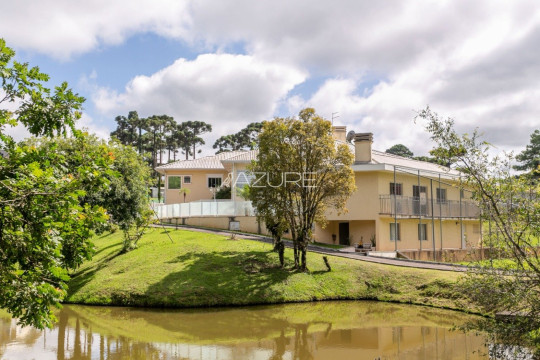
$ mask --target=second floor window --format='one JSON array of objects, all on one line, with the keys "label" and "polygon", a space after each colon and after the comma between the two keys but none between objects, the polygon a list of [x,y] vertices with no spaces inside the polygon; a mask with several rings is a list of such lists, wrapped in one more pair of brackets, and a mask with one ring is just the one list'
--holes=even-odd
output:
[{"label": "second floor window", "polygon": [[402,188],[402,184],[400,183],[390,183],[390,195],[403,195]]},{"label": "second floor window", "polygon": [[446,203],[447,199],[446,194],[446,189],[438,188],[436,190],[437,203]]}]

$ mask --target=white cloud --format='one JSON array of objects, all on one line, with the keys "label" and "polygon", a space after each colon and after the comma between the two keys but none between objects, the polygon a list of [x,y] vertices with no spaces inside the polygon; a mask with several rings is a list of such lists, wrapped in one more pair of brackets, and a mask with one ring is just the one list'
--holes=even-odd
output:
[{"label": "white cloud", "polygon": [[85,130],[92,134],[94,134],[98,137],[104,139],[109,139],[110,135],[110,131],[108,127],[98,123],[91,117],[87,113],[83,113],[81,117],[76,124],[76,128],[81,130]]},{"label": "white cloud", "polygon": [[[194,61],[179,60],[172,65],[150,76],[135,76],[123,92],[118,93],[105,88],[96,88],[94,98],[97,107],[109,118],[136,108],[143,116],[155,113],[169,113],[179,120],[200,120],[211,122],[216,129],[214,136],[233,131],[249,122],[271,117],[279,104],[286,103],[292,115],[305,105],[313,106],[327,118],[334,111],[340,111],[339,122],[354,126],[360,131],[373,131],[379,150],[400,142],[423,154],[431,147],[420,125],[412,124],[413,113],[427,104],[440,113],[455,117],[460,130],[480,127],[492,142],[504,149],[518,149],[524,146],[534,128],[538,128],[540,85],[536,84],[540,74],[540,8],[535,0],[514,2],[493,0],[399,1],[382,2],[347,0],[330,2],[307,0],[289,1],[211,0],[157,0],[151,3],[138,0],[128,2],[95,0],[77,3],[67,0],[39,2],[24,0],[4,4],[0,16],[0,33],[14,46],[37,51],[63,59],[110,44],[119,44],[134,33],[149,32],[183,41],[197,51],[196,45],[203,44],[206,49],[227,49],[240,44],[248,55],[212,54],[201,55]],[[331,78],[307,98],[297,95],[286,98],[291,88],[307,79],[307,70],[313,76]],[[85,79],[87,86],[94,87],[98,79],[91,74]],[[380,81],[366,93],[363,88],[374,78]]]},{"label": "white cloud", "polygon": [[98,110],[112,118],[119,114],[126,114],[131,110],[137,110],[140,116],[149,116],[155,114],[166,114],[174,117],[177,122],[192,120],[204,121],[213,124],[214,131],[207,142],[211,144],[216,137],[239,130],[249,123],[270,118],[278,105],[294,86],[304,81],[307,76],[305,72],[294,67],[261,61],[251,56],[224,54],[204,54],[191,61],[180,59],[171,65],[149,76],[137,76],[127,85],[124,92],[120,93],[104,88],[97,89],[92,100]]},{"label": "white cloud", "polygon": [[80,1],[62,0],[44,0],[40,1],[26,0],[12,2],[3,2],[0,17],[0,32],[9,45],[32,50],[47,54],[60,59],[67,59],[73,55],[83,53],[94,49],[103,44],[107,45],[118,44],[134,33],[147,32],[153,32],[165,36],[177,38],[186,38],[185,28],[189,21],[187,10],[188,1],[168,0],[155,0],[151,2],[142,0],[119,1],[99,0]]}]

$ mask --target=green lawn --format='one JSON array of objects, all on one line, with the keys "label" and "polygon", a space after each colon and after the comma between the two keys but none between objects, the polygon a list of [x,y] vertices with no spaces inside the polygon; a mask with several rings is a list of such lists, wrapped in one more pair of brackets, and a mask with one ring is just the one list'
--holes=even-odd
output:
[{"label": "green lawn", "polygon": [[150,229],[139,243],[139,248],[128,253],[120,255],[122,236],[120,232],[95,238],[96,252],[92,260],[83,264],[71,281],[68,302],[86,304],[174,307],[195,307],[293,302],[336,299],[368,299],[420,304],[475,311],[453,286],[459,275],[457,273],[389,266],[329,256],[333,271],[327,272],[321,254],[308,253],[309,274],[291,270],[292,250],[286,249],[286,269],[278,268],[278,254],[271,252],[271,244],[247,240],[231,240],[226,237],[186,230],[169,230],[173,243],[166,236],[163,229]]}]

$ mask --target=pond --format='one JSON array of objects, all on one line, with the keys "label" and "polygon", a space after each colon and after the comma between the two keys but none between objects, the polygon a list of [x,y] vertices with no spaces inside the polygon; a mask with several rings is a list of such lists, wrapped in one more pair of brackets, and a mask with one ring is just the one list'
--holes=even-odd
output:
[{"label": "pond", "polygon": [[284,359],[369,359],[487,359],[484,337],[469,333],[465,334],[451,328],[469,320],[472,316],[456,312],[417,306],[370,302],[327,302],[217,309],[173,310],[66,305],[57,315],[58,321],[54,329],[42,331],[33,328],[17,326],[15,320],[0,316],[0,358],[5,359],[213,359]]}]

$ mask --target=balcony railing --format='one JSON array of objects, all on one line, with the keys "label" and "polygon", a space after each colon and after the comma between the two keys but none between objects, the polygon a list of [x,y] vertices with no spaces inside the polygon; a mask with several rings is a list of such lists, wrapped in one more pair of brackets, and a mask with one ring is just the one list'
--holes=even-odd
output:
[{"label": "balcony railing", "polygon": [[453,200],[449,200],[439,203],[434,198],[432,210],[431,199],[415,197],[396,196],[394,200],[394,195],[380,195],[380,214],[403,217],[431,217],[432,215],[437,218],[439,217],[446,218],[478,218],[480,215],[480,209],[475,203],[467,200],[457,201]]},{"label": "balcony railing", "polygon": [[212,200],[207,201],[200,201],[177,204],[154,204],[153,209],[158,219],[184,218],[191,217],[207,217],[214,216],[218,217],[237,216],[254,216],[254,212],[250,201]]}]

